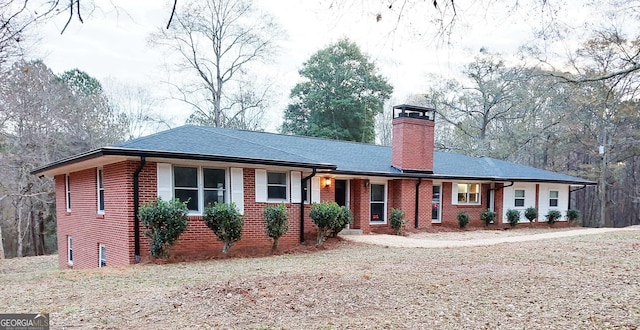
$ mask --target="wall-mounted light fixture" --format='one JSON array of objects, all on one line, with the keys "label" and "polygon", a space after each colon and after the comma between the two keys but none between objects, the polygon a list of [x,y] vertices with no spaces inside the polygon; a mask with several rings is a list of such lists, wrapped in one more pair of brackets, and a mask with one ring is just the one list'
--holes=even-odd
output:
[{"label": "wall-mounted light fixture", "polygon": [[330,177],[326,177],[322,180],[325,182],[323,182],[325,187],[330,187],[332,182],[331,183],[331,179]]}]

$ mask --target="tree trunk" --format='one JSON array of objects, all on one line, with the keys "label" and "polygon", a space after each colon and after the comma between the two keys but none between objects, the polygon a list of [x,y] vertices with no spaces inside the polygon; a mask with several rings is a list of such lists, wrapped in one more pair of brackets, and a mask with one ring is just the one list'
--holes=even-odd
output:
[{"label": "tree trunk", "polygon": [[3,243],[2,231],[2,227],[0,224],[0,260],[1,260],[5,259],[5,255]]},{"label": "tree trunk", "polygon": [[276,252],[278,248],[278,238],[274,238],[273,241],[272,248],[272,252]]},{"label": "tree trunk", "polygon": [[38,220],[39,218],[38,226],[39,230],[38,231],[38,239],[40,248],[40,252],[42,256],[47,254],[45,240],[45,233],[44,218],[43,213],[41,210],[38,214]]},{"label": "tree trunk", "polygon": [[16,255],[18,257],[23,257],[23,240],[24,236],[22,232],[22,202],[21,197],[18,197],[18,201],[16,207],[15,214],[15,218],[17,226],[17,239],[18,247]]},{"label": "tree trunk", "polygon": [[34,254],[35,256],[39,256],[39,252],[36,227],[36,217],[32,202],[30,202],[29,221],[29,229],[31,233],[31,237]]}]

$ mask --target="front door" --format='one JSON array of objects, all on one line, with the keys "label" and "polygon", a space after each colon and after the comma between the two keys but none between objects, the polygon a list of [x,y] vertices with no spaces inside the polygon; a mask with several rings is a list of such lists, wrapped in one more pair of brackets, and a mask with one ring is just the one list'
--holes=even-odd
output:
[{"label": "front door", "polygon": [[432,199],[432,223],[440,223],[441,221],[441,186],[437,185],[433,185],[432,188],[433,188]]},{"label": "front door", "polygon": [[347,180],[335,180],[335,201],[338,205],[343,206],[347,206]]},{"label": "front door", "polygon": [[[335,201],[338,205],[343,206],[349,207],[348,204],[348,181],[346,180],[335,180]],[[350,228],[350,224],[348,224],[346,228],[348,229]]]}]

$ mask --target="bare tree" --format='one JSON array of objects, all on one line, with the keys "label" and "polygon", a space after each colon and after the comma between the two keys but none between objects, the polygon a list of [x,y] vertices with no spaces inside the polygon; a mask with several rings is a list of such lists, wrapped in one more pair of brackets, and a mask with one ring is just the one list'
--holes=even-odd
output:
[{"label": "bare tree", "polygon": [[105,92],[111,107],[114,111],[119,120],[124,126],[126,130],[126,139],[132,139],[136,138],[170,128],[172,119],[161,113],[159,109],[162,105],[162,100],[153,96],[145,86],[141,85],[136,85],[120,82],[111,78],[106,84]]},{"label": "bare tree", "polygon": [[[177,72],[189,75],[184,83],[171,83],[177,93],[174,97],[192,106],[194,111],[189,118],[189,122],[220,127],[240,127],[247,126],[246,120],[251,117],[254,121],[264,109],[259,106],[266,97],[270,84],[263,90],[253,90],[246,75],[249,70],[259,70],[259,65],[269,60],[276,50],[276,43],[282,33],[271,16],[257,8],[251,0],[208,0],[206,1],[191,1],[179,7],[168,30],[161,29],[150,37],[150,42],[154,45],[165,48],[178,57],[178,61],[175,67]],[[257,114],[251,109],[258,109]]]}]

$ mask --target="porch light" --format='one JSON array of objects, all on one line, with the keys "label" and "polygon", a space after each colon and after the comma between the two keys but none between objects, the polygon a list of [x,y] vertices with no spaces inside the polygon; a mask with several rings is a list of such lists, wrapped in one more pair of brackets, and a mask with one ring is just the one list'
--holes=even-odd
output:
[{"label": "porch light", "polygon": [[325,179],[324,177],[324,186],[326,187],[330,187],[331,185],[331,179],[330,177],[326,177]]}]

